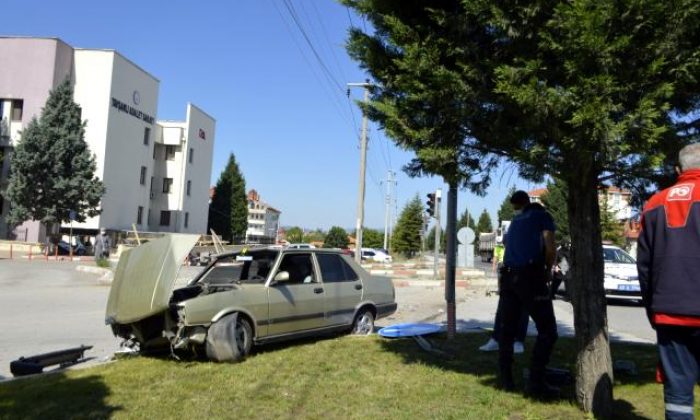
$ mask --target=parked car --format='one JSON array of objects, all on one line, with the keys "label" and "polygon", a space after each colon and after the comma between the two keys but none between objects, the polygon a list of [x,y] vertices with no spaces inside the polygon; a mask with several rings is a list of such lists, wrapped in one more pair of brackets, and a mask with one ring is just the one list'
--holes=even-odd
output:
[{"label": "parked car", "polygon": [[371,275],[346,255],[337,250],[315,249],[277,249],[266,247],[214,255],[211,263],[186,286],[173,290],[177,272],[184,258],[198,239],[195,235],[172,234],[122,253],[118,264],[107,304],[106,321],[115,335],[124,339],[126,344],[141,351],[168,349],[205,354],[212,360],[225,362],[242,360],[250,351],[253,345],[336,331],[350,331],[356,334],[369,334],[374,330],[374,320],[396,312],[395,291],[389,278]]},{"label": "parked car", "polygon": [[609,298],[641,301],[642,297],[638,276],[638,273],[635,259],[619,247],[604,244],[603,249],[604,265],[604,285],[606,297]]},{"label": "parked car", "polygon": [[[611,245],[603,245],[604,273],[604,286],[606,299],[620,299],[638,301],[642,301],[641,292],[635,259],[619,247]],[[559,285],[558,293],[567,296],[566,285],[566,280]],[[566,271],[568,271],[569,261],[562,261],[566,266]]]},{"label": "parked car", "polygon": [[[64,241],[65,240],[60,240],[56,245],[58,255],[71,255],[71,247],[68,242]],[[82,256],[86,254],[86,247],[78,240],[72,247],[72,255]]]},{"label": "parked car", "polygon": [[362,260],[367,260],[375,262],[386,263],[392,262],[392,257],[386,253],[380,250],[369,248],[362,248],[362,254],[361,256]]}]

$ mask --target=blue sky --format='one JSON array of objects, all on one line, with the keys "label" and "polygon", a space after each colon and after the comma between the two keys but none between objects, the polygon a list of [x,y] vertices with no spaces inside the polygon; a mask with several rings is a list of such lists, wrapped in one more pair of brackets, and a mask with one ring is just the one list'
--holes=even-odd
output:
[{"label": "blue sky", "polygon": [[[185,119],[185,104],[189,101],[199,106],[217,119],[217,128],[211,184],[216,182],[230,152],[234,153],[246,180],[247,189],[255,188],[264,200],[282,211],[281,225],[327,229],[334,225],[350,228],[355,226],[358,195],[360,111],[352,101],[362,99],[362,90],[354,89],[348,99],[345,83],[362,81],[367,77],[346,54],[344,46],[350,25],[363,26],[362,20],[333,0],[275,0],[201,1],[121,1],[115,2],[71,1],[4,0],[2,35],[58,37],[75,47],[115,49],[161,80],[158,119]],[[399,149],[371,122],[366,190],[365,226],[384,229],[384,181],[389,170],[396,172],[394,213],[417,193],[425,200],[425,194],[438,188],[447,189],[440,178],[410,178],[400,169],[413,155]],[[506,167],[496,176],[486,197],[478,197],[460,190],[458,211],[461,215],[466,207],[479,214],[485,207],[493,217],[512,184],[524,189],[538,187],[520,180],[512,167]],[[314,54],[288,9],[289,4],[319,57]]]}]

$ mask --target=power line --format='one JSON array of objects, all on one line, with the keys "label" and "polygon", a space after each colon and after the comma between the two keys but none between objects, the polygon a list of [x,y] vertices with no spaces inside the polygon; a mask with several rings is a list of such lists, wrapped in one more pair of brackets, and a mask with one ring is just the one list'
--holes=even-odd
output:
[{"label": "power line", "polygon": [[[342,86],[332,74],[329,68],[324,62],[304,28],[298,15],[297,15],[293,5],[289,0],[284,0],[284,3],[297,26],[309,46],[317,59],[321,67],[326,73],[329,79],[333,83],[342,91]],[[349,98],[349,89],[347,93],[348,99],[348,106],[351,113],[351,117],[353,122],[353,126],[357,128],[357,119],[356,119],[353,105]],[[334,53],[328,37],[326,37],[327,43],[329,44],[331,53],[336,61],[336,65],[341,68],[337,59]],[[324,35],[325,33],[325,29],[319,17]],[[358,140],[359,138],[359,128],[358,130]],[[318,13],[317,9],[314,10]],[[342,70],[340,72],[342,76]]]},{"label": "power line", "polygon": [[[345,91],[339,82],[333,75],[329,68],[325,63],[304,27],[292,3],[288,0],[283,0],[284,5],[296,26],[312,52],[315,58],[328,82],[344,93]],[[353,107],[349,99],[349,91],[348,94],[348,105],[351,113],[352,123],[352,128],[359,140],[359,130]]]},{"label": "power line", "polygon": [[337,81],[328,68],[311,41],[306,31],[303,27],[295,10],[294,7],[289,0],[283,0],[283,2],[294,22],[301,33],[304,39],[323,70],[329,78],[336,86],[342,93],[345,90],[341,84]]},{"label": "power line", "polygon": [[[387,170],[392,170],[391,165],[390,165],[383,147],[379,144],[376,145],[379,150]],[[378,132],[379,131],[375,130],[375,133],[377,133],[377,137],[379,137]],[[386,140],[384,137],[385,142],[386,144]]]},{"label": "power line", "polygon": [[[314,67],[305,54],[303,49],[299,44],[294,36],[292,29],[274,0],[270,0],[284,24],[292,39],[304,60],[311,69],[312,76],[317,80],[319,85],[322,86],[325,93],[330,96],[331,101],[336,109],[336,110],[343,121],[350,127],[352,131],[356,132],[359,139],[359,129],[353,115],[353,119],[352,123],[347,117],[347,114],[342,111],[343,106],[336,96],[331,92],[328,91],[327,84],[322,81],[314,70]],[[327,78],[328,76],[322,72],[323,75]]]}]

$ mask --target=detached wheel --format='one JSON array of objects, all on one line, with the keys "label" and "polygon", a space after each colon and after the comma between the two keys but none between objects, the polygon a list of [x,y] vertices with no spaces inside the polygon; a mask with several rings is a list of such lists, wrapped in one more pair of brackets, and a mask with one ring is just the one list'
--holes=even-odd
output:
[{"label": "detached wheel", "polygon": [[245,318],[238,315],[238,313],[234,313],[225,316],[210,326],[207,334],[206,343],[206,355],[210,360],[218,362],[235,362],[240,361],[246,357],[250,352],[253,340],[252,333],[252,328],[249,322]]},{"label": "detached wheel", "polygon": [[357,335],[367,335],[371,334],[374,330],[374,316],[372,312],[368,309],[362,309],[357,315],[354,321],[353,326],[351,333]]}]

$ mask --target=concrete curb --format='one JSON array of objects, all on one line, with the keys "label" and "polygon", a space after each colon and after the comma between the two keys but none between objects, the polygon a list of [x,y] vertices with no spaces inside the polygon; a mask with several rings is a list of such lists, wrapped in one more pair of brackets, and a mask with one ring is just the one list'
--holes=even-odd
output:
[{"label": "concrete curb", "polygon": [[[455,281],[455,287],[461,288],[496,290],[497,288],[497,279],[477,278],[476,279],[460,280],[459,279]],[[436,287],[445,288],[445,280],[419,280],[399,278],[395,278],[391,280],[395,287]]]}]

